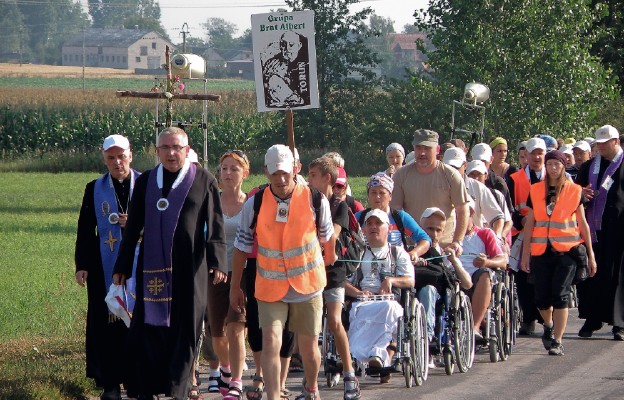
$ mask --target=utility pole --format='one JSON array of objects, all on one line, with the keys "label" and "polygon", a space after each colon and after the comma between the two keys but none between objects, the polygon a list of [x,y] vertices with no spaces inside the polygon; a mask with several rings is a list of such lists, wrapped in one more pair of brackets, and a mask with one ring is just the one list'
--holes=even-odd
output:
[{"label": "utility pole", "polygon": [[[182,27],[182,30],[180,34],[182,35],[183,39],[183,44],[182,53],[185,54],[186,52],[186,36],[189,35],[188,26],[189,25],[185,22]],[[186,26],[186,30],[185,28]]]},{"label": "utility pole", "polygon": [[86,26],[87,25],[83,26],[83,31],[82,52],[82,88],[84,94],[86,87],[85,69],[86,57],[85,37],[86,35]]}]

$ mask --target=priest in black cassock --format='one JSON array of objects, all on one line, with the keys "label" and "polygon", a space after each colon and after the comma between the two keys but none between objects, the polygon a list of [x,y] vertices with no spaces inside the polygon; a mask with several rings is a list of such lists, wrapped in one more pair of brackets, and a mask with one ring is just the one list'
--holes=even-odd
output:
[{"label": "priest in black cassock", "polygon": [[624,174],[622,164],[624,152],[620,144],[618,130],[610,125],[605,125],[595,132],[597,147],[600,154],[582,165],[575,181],[583,187],[585,196],[590,199],[586,213],[594,247],[597,265],[597,271],[594,277],[589,278],[584,282],[577,284],[579,317],[586,320],[579,333],[579,337],[591,337],[594,331],[600,330],[605,322],[613,326],[612,331],[615,340],[624,341],[624,287],[622,270],[622,258],[624,251],[622,240],[624,236]]},{"label": "priest in black cassock", "polygon": [[208,279],[223,280],[226,275],[220,272],[226,268],[226,245],[218,187],[215,177],[203,168],[197,167],[186,158],[189,148],[187,135],[181,128],[169,127],[159,133],[157,151],[161,164],[145,173],[137,180],[120,252],[114,271],[113,280],[117,283],[122,283],[131,276],[135,245],[143,234],[136,271],[136,302],[126,348],[117,352],[125,371],[124,383],[130,397],[152,399],[152,395],[163,394],[178,399],[186,399],[191,385],[191,372],[207,304]]},{"label": "priest in black cassock", "polygon": [[[128,208],[135,181],[139,173],[131,169],[132,154],[128,139],[120,135],[110,135],[103,142],[103,156],[108,172],[86,185],[78,222],[75,256],[76,273],[74,278],[81,287],[87,284],[88,303],[86,327],[86,376],[95,380],[97,386],[105,389],[100,399],[109,400],[121,399],[120,384],[122,380],[115,353],[125,342],[128,330],[123,321],[110,313],[104,299],[112,281],[112,271],[120,248],[122,233],[126,223]],[[134,289],[133,280],[128,280],[129,302],[128,307],[132,310]]]}]

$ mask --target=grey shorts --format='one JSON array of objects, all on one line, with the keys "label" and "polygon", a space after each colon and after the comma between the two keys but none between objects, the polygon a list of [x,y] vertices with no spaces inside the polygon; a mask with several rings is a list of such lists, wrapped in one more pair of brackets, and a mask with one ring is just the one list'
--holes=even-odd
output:
[{"label": "grey shorts", "polygon": [[323,298],[326,303],[338,303],[345,304],[345,287],[338,287],[336,288],[328,289],[323,292]]}]

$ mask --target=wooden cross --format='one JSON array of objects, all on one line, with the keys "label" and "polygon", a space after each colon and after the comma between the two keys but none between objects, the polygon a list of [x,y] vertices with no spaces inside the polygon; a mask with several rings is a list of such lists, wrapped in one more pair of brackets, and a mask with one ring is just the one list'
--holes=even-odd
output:
[{"label": "wooden cross", "polygon": [[160,99],[162,98],[167,100],[167,113],[165,123],[165,127],[170,127],[172,123],[171,113],[172,103],[173,99],[195,100],[216,101],[214,102],[220,101],[221,95],[200,94],[173,93],[173,79],[171,71],[170,51],[169,46],[166,46],[165,57],[166,62],[164,65],[167,75],[166,79],[167,83],[165,92],[149,92],[127,91],[116,91],[116,97],[123,97],[144,98],[153,99]]}]

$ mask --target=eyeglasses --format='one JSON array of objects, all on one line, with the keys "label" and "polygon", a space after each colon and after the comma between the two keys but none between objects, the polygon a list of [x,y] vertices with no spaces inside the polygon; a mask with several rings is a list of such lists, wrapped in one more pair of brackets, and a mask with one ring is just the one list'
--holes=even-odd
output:
[{"label": "eyeglasses", "polygon": [[346,188],[346,185],[336,184],[334,184],[333,188],[340,190],[342,190]]},{"label": "eyeglasses", "polygon": [[246,155],[243,151],[235,149],[236,150],[228,150],[227,153],[234,154],[235,154],[240,157],[246,160],[248,160],[247,156]]},{"label": "eyeglasses", "polygon": [[160,146],[156,148],[165,152],[169,152],[172,150],[175,152],[179,152],[186,148],[188,146],[173,145],[175,146]]}]

